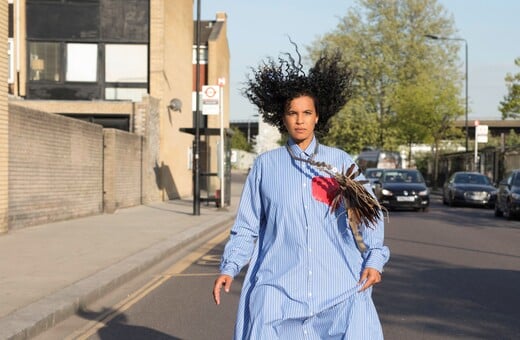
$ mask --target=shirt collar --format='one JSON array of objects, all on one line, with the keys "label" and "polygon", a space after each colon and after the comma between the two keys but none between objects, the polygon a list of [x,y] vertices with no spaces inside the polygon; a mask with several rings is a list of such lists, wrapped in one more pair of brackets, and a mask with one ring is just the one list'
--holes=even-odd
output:
[{"label": "shirt collar", "polygon": [[308,147],[304,150],[301,150],[299,146],[295,143],[293,139],[291,138],[288,139],[288,145],[291,149],[295,155],[299,155],[300,157],[304,154],[305,156],[310,157],[314,154],[316,146],[317,141],[315,135]]}]

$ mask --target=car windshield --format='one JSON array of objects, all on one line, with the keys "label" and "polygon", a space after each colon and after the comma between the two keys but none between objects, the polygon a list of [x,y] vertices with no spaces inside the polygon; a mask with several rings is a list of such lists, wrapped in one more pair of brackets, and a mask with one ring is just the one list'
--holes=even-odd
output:
[{"label": "car windshield", "polygon": [[457,174],[455,177],[454,182],[458,184],[470,184],[487,185],[491,185],[490,181],[486,176],[478,174]]},{"label": "car windshield", "polygon": [[424,180],[419,172],[411,170],[393,170],[391,171],[385,171],[384,178],[384,182],[397,183],[423,183]]},{"label": "car windshield", "polygon": [[365,177],[368,179],[375,179],[379,178],[382,174],[382,171],[377,169],[367,169],[365,172]]}]

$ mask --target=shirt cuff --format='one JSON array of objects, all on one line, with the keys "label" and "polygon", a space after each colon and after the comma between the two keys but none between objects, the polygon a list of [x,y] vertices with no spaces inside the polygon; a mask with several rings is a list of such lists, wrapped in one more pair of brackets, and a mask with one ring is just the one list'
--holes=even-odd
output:
[{"label": "shirt cuff", "polygon": [[229,263],[220,267],[220,274],[224,275],[228,275],[234,278],[238,273],[235,265]]},{"label": "shirt cuff", "polygon": [[381,273],[383,272],[383,268],[387,261],[388,261],[388,257],[382,252],[380,251],[372,250],[369,255],[365,263],[364,267],[366,268],[368,267],[373,268],[377,270]]}]

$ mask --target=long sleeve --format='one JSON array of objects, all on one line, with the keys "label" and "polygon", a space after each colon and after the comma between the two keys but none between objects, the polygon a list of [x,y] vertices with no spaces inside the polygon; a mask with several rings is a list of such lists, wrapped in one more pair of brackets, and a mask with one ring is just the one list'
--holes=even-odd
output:
[{"label": "long sleeve", "polygon": [[[363,255],[365,260],[363,266],[364,268],[368,267],[373,268],[383,273],[383,267],[388,261],[390,256],[390,252],[388,247],[384,245],[384,215],[381,210],[377,225],[373,226],[364,226],[362,234],[365,243],[367,247],[367,251]],[[365,184],[365,188],[372,194],[373,194],[370,184]],[[356,180],[365,180],[362,176]]]},{"label": "long sleeve", "polygon": [[237,217],[231,229],[229,241],[227,243],[222,258],[220,269],[221,273],[235,277],[249,261],[252,255],[259,232],[261,220],[261,207],[260,192],[258,183],[260,175],[259,167],[255,163],[247,177],[241,197],[238,210]]}]

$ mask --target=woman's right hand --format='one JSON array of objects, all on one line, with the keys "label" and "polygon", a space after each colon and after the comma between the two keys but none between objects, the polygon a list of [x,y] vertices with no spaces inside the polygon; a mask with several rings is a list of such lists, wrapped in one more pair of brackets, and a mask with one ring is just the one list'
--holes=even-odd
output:
[{"label": "woman's right hand", "polygon": [[215,281],[213,291],[213,295],[215,303],[218,305],[220,304],[220,293],[223,286],[225,291],[227,294],[230,290],[233,279],[232,277],[228,275],[222,274]]}]

